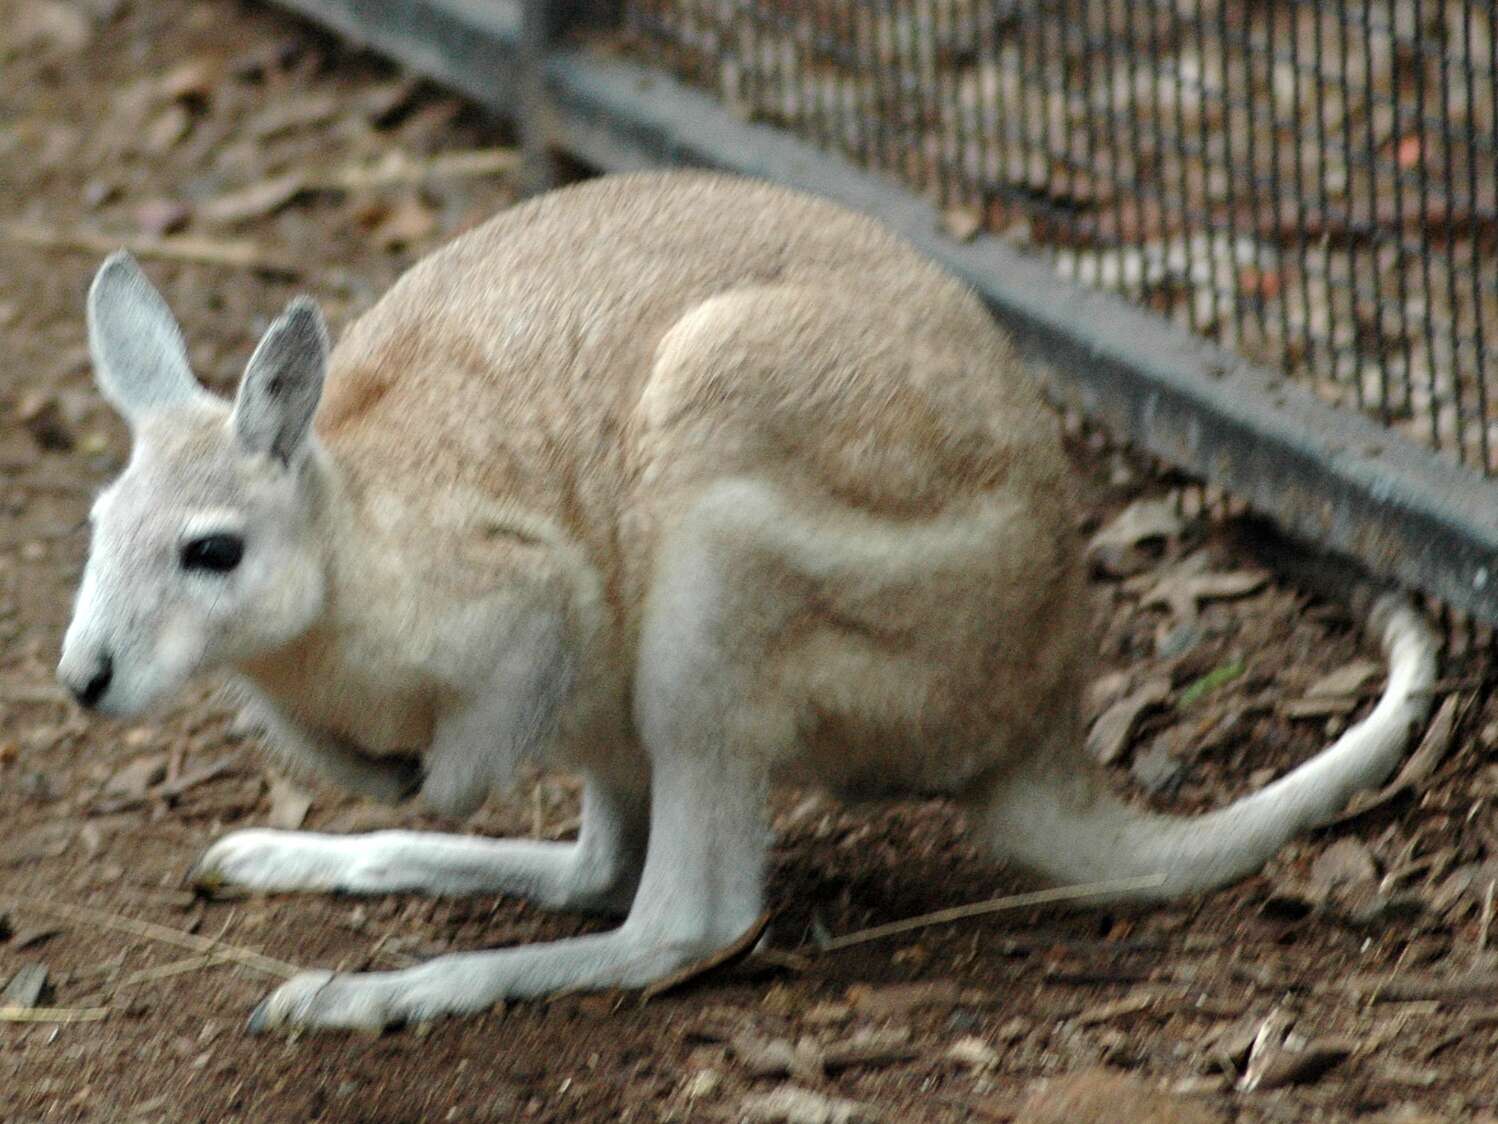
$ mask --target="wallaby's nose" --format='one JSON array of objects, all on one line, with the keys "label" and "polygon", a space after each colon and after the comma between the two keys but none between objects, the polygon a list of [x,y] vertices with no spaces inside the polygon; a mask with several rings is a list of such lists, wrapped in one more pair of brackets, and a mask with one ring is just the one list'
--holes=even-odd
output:
[{"label": "wallaby's nose", "polygon": [[100,656],[91,677],[81,685],[76,681],[69,681],[66,685],[80,705],[86,708],[92,708],[103,696],[109,688],[113,671],[112,658],[106,653]]}]

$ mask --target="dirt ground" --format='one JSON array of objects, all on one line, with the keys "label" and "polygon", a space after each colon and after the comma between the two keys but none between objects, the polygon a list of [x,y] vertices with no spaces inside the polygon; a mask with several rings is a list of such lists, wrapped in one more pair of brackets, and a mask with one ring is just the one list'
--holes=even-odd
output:
[{"label": "dirt ground", "polygon": [[[369,303],[416,255],[511,202],[502,128],[272,9],[224,0],[0,0],[0,559],[0,989],[0,1119],[11,1121],[1010,1120],[1475,1120],[1498,1106],[1498,971],[1487,938],[1498,852],[1498,714],[1486,689],[1490,659],[1453,642],[1438,703],[1449,708],[1413,775],[1377,807],[1285,849],[1263,874],[1199,901],[1139,913],[1023,908],[817,955],[818,939],[1022,888],[978,859],[950,808],[934,803],[848,810],[806,792],[777,795],[770,945],[777,951],[642,1004],[637,996],[572,996],[387,1035],[252,1039],[242,1031],[250,1007],[276,983],[273,967],[205,957],[195,937],[301,966],[396,968],[436,953],[571,936],[596,924],[507,901],[193,896],[181,882],[194,857],[225,829],[274,822],[348,831],[392,824],[563,838],[576,824],[567,781],[537,780],[459,826],[318,791],[309,806],[267,769],[206,685],[168,712],[134,725],[84,719],[52,684],[51,672],[83,557],[88,497],[123,464],[127,434],[92,391],[81,310],[86,283],[106,249],[131,241],[184,323],[199,376],[220,391],[231,388],[257,334],[293,292],[316,294],[337,328]],[[1377,659],[1342,610],[1266,577],[1239,544],[1238,522],[1194,489],[1151,472],[1077,425],[1068,437],[1089,499],[1083,530],[1137,528],[1098,550],[1099,749],[1115,756],[1118,785],[1178,811],[1207,808],[1304,758],[1357,714],[1379,682],[1359,662]],[[1056,1078],[1089,1073],[1106,1111],[1045,1107]],[[37,966],[48,972],[35,1023],[16,1007]],[[1165,1095],[1153,1108],[1131,1100],[1130,1076]]]}]

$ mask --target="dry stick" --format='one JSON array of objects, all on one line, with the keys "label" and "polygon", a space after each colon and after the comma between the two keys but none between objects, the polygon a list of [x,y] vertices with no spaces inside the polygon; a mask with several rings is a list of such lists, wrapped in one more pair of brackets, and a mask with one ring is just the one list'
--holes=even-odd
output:
[{"label": "dry stick", "polygon": [[0,227],[0,231],[11,241],[40,248],[73,251],[102,255],[124,248],[137,257],[153,258],[270,272],[290,276],[301,276],[305,271],[290,261],[270,255],[253,243],[242,240],[221,240],[179,235],[158,237],[113,235],[84,229],[66,231],[29,224],[10,223]]},{"label": "dry stick", "polygon": [[1495,882],[1490,879],[1484,888],[1479,932],[1473,958],[1473,970],[1477,970],[1481,965],[1487,945],[1494,900]]},{"label": "dry stick", "polygon": [[106,1018],[112,1013],[110,1008],[104,1007],[75,1008],[35,1007],[22,1007],[7,1005],[0,1007],[0,1022],[21,1023],[70,1023],[99,1021]]},{"label": "dry stick", "polygon": [[234,956],[221,952],[196,956],[154,967],[138,970],[113,982],[111,986],[116,989],[154,981],[194,971],[234,962]]},{"label": "dry stick", "polygon": [[914,930],[1004,911],[1039,905],[1070,901],[1159,886],[1165,881],[1165,875],[1157,874],[1135,878],[1059,887],[1017,894],[982,902],[937,911],[874,927],[831,939],[813,946],[820,952],[836,951]]},{"label": "dry stick", "polygon": [[224,943],[215,938],[206,938],[161,925],[76,905],[46,902],[31,898],[10,896],[8,900],[18,908],[89,923],[202,953],[219,955],[264,974],[288,980],[303,970],[294,965],[264,955],[249,949]]},{"label": "dry stick", "polygon": [[436,179],[478,177],[505,174],[517,169],[521,162],[520,150],[507,148],[486,148],[440,154],[428,160],[415,160],[395,151],[371,164],[351,164],[324,176],[311,175],[305,180],[308,189],[337,189],[348,190],[421,183]]}]

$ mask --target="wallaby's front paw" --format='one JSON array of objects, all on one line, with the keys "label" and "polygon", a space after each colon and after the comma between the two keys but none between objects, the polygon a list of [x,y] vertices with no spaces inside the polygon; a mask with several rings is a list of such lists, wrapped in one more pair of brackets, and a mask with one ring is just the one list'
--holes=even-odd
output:
[{"label": "wallaby's front paw", "polygon": [[332,891],[341,888],[338,877],[343,864],[337,862],[324,841],[308,834],[267,829],[250,829],[231,833],[213,844],[202,856],[188,874],[188,884],[209,893],[228,887],[265,891]]}]

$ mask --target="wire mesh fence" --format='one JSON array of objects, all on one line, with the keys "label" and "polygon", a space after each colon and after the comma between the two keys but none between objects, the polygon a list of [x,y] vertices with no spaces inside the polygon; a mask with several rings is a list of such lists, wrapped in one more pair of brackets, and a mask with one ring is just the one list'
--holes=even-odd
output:
[{"label": "wire mesh fence", "polygon": [[1498,234],[1498,18],[1492,5],[1465,0],[625,0],[625,23],[630,49],[716,95],[739,115],[780,125],[933,196],[955,238],[986,230],[1046,251],[1060,273],[1083,284],[1112,289],[1303,383],[1332,404],[1357,409],[1489,476],[1498,469]]}]

